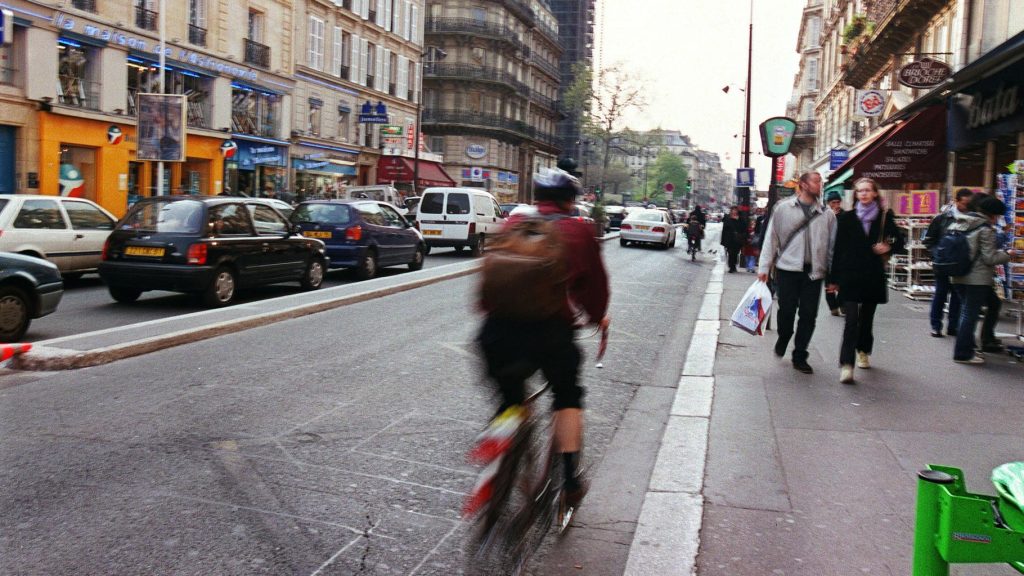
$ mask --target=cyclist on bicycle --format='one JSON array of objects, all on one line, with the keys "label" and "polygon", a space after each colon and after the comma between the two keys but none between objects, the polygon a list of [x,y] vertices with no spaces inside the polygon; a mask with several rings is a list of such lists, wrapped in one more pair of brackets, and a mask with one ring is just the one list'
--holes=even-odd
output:
[{"label": "cyclist on bicycle", "polygon": [[[588,322],[606,330],[610,320],[606,315],[610,294],[607,275],[597,243],[593,235],[593,226],[572,218],[555,219],[568,279],[564,304],[555,316],[539,321],[525,321],[501,317],[493,313],[486,300],[480,303],[486,317],[478,338],[486,364],[488,376],[498,387],[503,398],[499,413],[507,407],[522,403],[525,398],[525,381],[539,369],[550,384],[553,395],[555,445],[562,457],[565,474],[564,494],[568,505],[575,507],[586,493],[587,486],[580,476],[580,453],[582,446],[584,389],[578,381],[582,355],[574,340],[574,334],[579,325],[577,311],[585,312]],[[557,168],[535,176],[536,211],[544,218],[570,215],[575,198],[582,191],[578,179]],[[512,216],[510,222],[528,216]]]},{"label": "cyclist on bicycle", "polygon": [[695,210],[690,216],[686,226],[686,232],[688,243],[688,253],[701,252],[701,241],[704,235],[704,222],[702,218],[703,214]]}]

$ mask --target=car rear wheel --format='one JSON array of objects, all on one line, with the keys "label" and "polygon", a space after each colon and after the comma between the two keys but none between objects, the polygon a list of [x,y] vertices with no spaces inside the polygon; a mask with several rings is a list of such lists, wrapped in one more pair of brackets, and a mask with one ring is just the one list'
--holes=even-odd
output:
[{"label": "car rear wheel", "polygon": [[0,342],[12,342],[20,340],[27,330],[31,321],[31,303],[26,294],[18,288],[11,286],[2,286],[0,290]]},{"label": "car rear wheel", "polygon": [[620,238],[620,246],[625,247],[628,245],[628,241],[624,239]]},{"label": "car rear wheel", "polygon": [[471,256],[480,256],[484,251],[486,242],[485,235],[481,234],[477,238],[476,242],[471,245]]},{"label": "car rear wheel", "polygon": [[230,304],[234,299],[236,291],[236,278],[233,271],[225,267],[221,267],[216,270],[213,280],[205,292],[203,298],[206,305],[212,307],[221,307]]},{"label": "car rear wheel", "polygon": [[300,285],[303,290],[316,290],[320,288],[323,282],[325,269],[323,261],[319,258],[313,257],[308,263],[303,276],[300,281]]},{"label": "car rear wheel", "polygon": [[360,262],[356,272],[359,279],[363,280],[370,279],[376,276],[378,270],[377,259],[377,255],[373,249],[368,249]]},{"label": "car rear wheel", "polygon": [[140,296],[142,292],[141,290],[120,286],[109,286],[108,290],[112,298],[116,301],[122,303],[131,303],[136,301]]},{"label": "car rear wheel", "polygon": [[425,252],[427,252],[423,246],[418,246],[415,251],[414,257],[412,261],[408,265],[409,270],[414,271],[419,270],[423,268]]}]

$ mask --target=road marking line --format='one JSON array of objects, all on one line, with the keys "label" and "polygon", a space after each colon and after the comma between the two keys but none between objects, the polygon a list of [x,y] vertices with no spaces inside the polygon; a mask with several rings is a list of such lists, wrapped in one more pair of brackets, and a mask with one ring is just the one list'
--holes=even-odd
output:
[{"label": "road marking line", "polygon": [[458,524],[457,524],[451,528],[423,558],[410,572],[409,575],[411,576],[417,573],[420,568],[425,564],[427,560],[437,552],[441,546],[458,528]]}]

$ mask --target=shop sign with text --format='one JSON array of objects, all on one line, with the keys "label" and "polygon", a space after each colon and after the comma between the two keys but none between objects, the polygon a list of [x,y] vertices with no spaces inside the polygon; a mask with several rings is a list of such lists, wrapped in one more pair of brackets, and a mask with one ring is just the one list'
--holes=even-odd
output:
[{"label": "shop sign with text", "polygon": [[898,79],[901,84],[914,88],[928,88],[936,86],[951,76],[952,68],[946,63],[928,58],[924,58],[917,61],[911,62],[901,68],[898,73]]}]

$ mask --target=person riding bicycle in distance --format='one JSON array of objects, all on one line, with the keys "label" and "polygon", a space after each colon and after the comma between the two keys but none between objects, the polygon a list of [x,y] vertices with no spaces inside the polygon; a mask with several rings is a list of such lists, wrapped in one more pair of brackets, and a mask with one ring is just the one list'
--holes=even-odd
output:
[{"label": "person riding bicycle in distance", "polygon": [[598,244],[593,235],[593,226],[569,217],[576,196],[582,192],[579,181],[561,169],[550,169],[534,176],[534,194],[537,215],[513,215],[505,226],[512,227],[517,220],[528,218],[548,218],[555,223],[566,277],[564,298],[558,312],[548,318],[526,320],[505,315],[483,293],[480,305],[486,317],[478,337],[489,377],[497,386],[503,399],[499,414],[506,408],[523,402],[525,398],[525,381],[539,369],[550,384],[553,395],[555,445],[562,456],[565,473],[565,496],[570,505],[576,506],[585,494],[587,487],[580,477],[580,453],[583,442],[583,388],[578,381],[582,356],[573,336],[579,326],[577,310],[586,313],[587,323],[606,329],[610,322],[607,313],[610,293],[607,274]]}]

